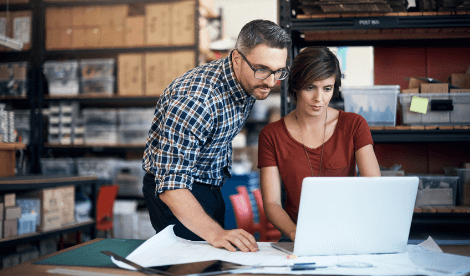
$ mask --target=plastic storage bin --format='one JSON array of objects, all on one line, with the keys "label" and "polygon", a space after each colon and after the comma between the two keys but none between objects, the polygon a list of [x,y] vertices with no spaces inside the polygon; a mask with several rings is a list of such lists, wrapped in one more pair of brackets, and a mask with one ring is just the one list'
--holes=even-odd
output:
[{"label": "plastic storage bin", "polygon": [[106,77],[108,78],[94,79],[82,79],[81,82],[81,92],[82,94],[93,95],[112,95],[114,90],[114,77]]},{"label": "plastic storage bin", "polygon": [[54,80],[63,80],[78,79],[78,61],[74,60],[68,61],[46,61],[43,65],[44,73],[46,77],[49,81]]},{"label": "plastic storage bin", "polygon": [[70,158],[41,158],[41,166],[42,174],[45,175],[53,175],[68,176],[72,176],[76,175],[76,165],[74,159]]},{"label": "plastic storage bin", "polygon": [[124,108],[119,110],[118,111],[119,125],[123,127],[133,127],[140,128],[148,130],[154,117],[154,113],[155,109],[153,108]]},{"label": "plastic storage bin", "polygon": [[117,131],[118,141],[118,143],[125,144],[144,144],[147,142],[147,138],[149,130],[150,129],[131,127],[119,127]]},{"label": "plastic storage bin", "polygon": [[96,176],[102,180],[113,180],[115,175],[115,171],[116,171],[121,161],[111,158],[77,158],[76,160],[78,175],[81,176]]},{"label": "plastic storage bin", "polygon": [[80,61],[80,67],[81,75],[82,79],[89,79],[102,78],[109,77],[114,75],[114,69],[115,59],[85,59]]},{"label": "plastic storage bin", "polygon": [[93,109],[83,109],[82,111],[84,123],[84,125],[88,127],[97,126],[102,127],[100,126],[105,126],[109,127],[113,126],[117,126],[117,113],[116,109],[97,109],[91,108]]},{"label": "plastic storage bin", "polygon": [[142,186],[142,182],[146,172],[142,168],[142,162],[139,160],[135,161],[121,161],[116,172],[114,179],[115,184],[119,185],[118,195],[125,196],[134,196],[143,197]]},{"label": "plastic storage bin", "polygon": [[58,79],[56,80],[50,80],[48,81],[49,89],[49,95],[62,95],[71,96],[78,95],[79,93],[79,80],[77,79],[64,79],[62,80]]},{"label": "plastic storage bin", "polygon": [[26,96],[28,88],[29,82],[28,80],[5,79],[4,79],[0,79],[0,96]]},{"label": "plastic storage bin", "polygon": [[8,63],[1,63],[0,66],[0,78],[7,79],[24,80],[28,79],[28,73],[29,63],[27,62],[12,62]]},{"label": "plastic storage bin", "polygon": [[416,207],[427,206],[456,206],[456,199],[459,177],[457,176],[426,175],[418,175],[419,179],[419,185],[416,202]]},{"label": "plastic storage bin", "polygon": [[[431,94],[400,94],[399,99],[402,109],[403,124],[412,125],[449,125],[470,124],[470,93],[439,93],[434,94],[430,93]],[[413,97],[428,98],[428,105],[426,114],[410,111],[411,102]]]},{"label": "plastic storage bin", "polygon": [[114,145],[117,144],[118,140],[117,132],[117,128],[114,126],[106,126],[98,127],[90,126],[86,126],[85,129],[84,139],[86,144]]},{"label": "plastic storage bin", "polygon": [[396,124],[397,96],[400,90],[400,86],[396,85],[386,85],[382,86],[374,86],[352,87],[342,87],[342,93],[344,100],[344,108],[346,112],[353,112],[359,114],[364,117],[364,118],[370,126],[395,126]]}]

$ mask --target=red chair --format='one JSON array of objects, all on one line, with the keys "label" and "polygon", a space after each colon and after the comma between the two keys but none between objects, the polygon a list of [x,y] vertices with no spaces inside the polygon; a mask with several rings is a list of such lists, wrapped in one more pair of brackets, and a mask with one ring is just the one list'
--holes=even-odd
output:
[{"label": "red chair", "polygon": [[252,192],[255,198],[259,213],[260,223],[260,241],[277,241],[279,240],[281,236],[281,232],[278,230],[268,221],[264,211],[264,209],[261,192],[258,188],[252,191]]},{"label": "red chair", "polygon": [[113,210],[115,199],[116,199],[119,187],[118,185],[102,185],[99,189],[97,197],[96,212],[96,230],[101,231],[110,232],[112,238],[114,237],[113,230]]},{"label": "red chair", "polygon": [[243,229],[253,235],[260,230],[260,224],[255,224],[253,218],[253,213],[251,205],[249,198],[248,198],[241,194],[234,194],[229,196],[233,209],[238,229]]}]

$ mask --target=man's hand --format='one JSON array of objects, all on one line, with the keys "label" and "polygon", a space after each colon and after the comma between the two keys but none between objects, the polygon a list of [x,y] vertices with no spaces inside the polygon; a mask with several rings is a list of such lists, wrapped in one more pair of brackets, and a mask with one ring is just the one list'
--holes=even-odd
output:
[{"label": "man's hand", "polygon": [[243,229],[225,230],[205,212],[200,204],[190,191],[186,189],[177,189],[175,190],[169,190],[164,192],[159,195],[161,200],[168,206],[179,221],[186,227],[200,237],[208,242],[215,247],[220,248],[225,248],[232,252],[236,251],[236,247],[245,252],[256,252],[258,248],[255,238],[249,233]]},{"label": "man's hand", "polygon": [[251,234],[246,231],[242,229],[235,229],[233,230],[223,230],[218,233],[211,239],[206,240],[213,246],[219,248],[224,248],[232,252],[235,252],[237,248],[244,252],[255,252],[259,250],[258,246],[255,239]]}]

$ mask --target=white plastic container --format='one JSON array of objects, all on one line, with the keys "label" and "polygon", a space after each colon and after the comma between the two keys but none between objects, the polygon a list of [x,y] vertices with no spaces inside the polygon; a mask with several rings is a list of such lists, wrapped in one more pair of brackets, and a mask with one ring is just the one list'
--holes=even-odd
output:
[{"label": "white plastic container", "polygon": [[[470,124],[470,93],[430,93],[428,94],[399,94],[398,96],[402,109],[403,124],[410,125],[462,125]],[[428,99],[428,105],[426,114],[410,111],[411,102],[414,97],[424,98]]]},{"label": "white plastic container", "polygon": [[74,176],[76,171],[75,167],[76,167],[74,159],[70,158],[41,158],[40,163],[41,161],[41,166],[42,174],[45,175],[69,176]]},{"label": "white plastic container", "polygon": [[108,127],[117,127],[117,110],[110,108],[101,108],[103,109],[95,108],[90,108],[88,109],[83,109],[82,111],[84,123],[85,127],[99,127],[103,126]]},{"label": "white plastic container", "polygon": [[125,144],[138,144],[143,145],[147,142],[147,138],[149,130],[150,129],[131,127],[119,127],[117,131],[118,139],[118,143]]},{"label": "white plastic container", "polygon": [[364,118],[370,126],[396,126],[397,96],[400,90],[400,85],[379,85],[377,86],[347,87],[342,87],[342,93],[344,100],[344,108],[346,112],[353,112],[359,114],[364,117]]},{"label": "white plastic container", "polygon": [[416,202],[416,207],[427,206],[455,206],[456,200],[459,177],[457,176],[429,175],[418,175],[419,179],[419,185]]},{"label": "white plastic container", "polygon": [[144,129],[148,130],[154,117],[154,113],[155,109],[153,108],[123,108],[118,111],[119,125],[123,127],[132,127]]},{"label": "white plastic container", "polygon": [[117,133],[117,128],[114,126],[108,126],[94,127],[86,126],[85,129],[84,139],[86,144],[109,145],[113,145],[117,144],[118,140]]},{"label": "white plastic container", "polygon": [[43,65],[44,73],[48,81],[59,80],[63,80],[78,79],[78,61],[74,60],[68,61],[46,61]]}]

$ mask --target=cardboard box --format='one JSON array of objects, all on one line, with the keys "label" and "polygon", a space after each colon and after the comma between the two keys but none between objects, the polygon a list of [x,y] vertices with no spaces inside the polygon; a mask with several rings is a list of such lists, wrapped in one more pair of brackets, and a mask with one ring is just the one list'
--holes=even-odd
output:
[{"label": "cardboard box", "polygon": [[402,88],[401,93],[406,94],[419,93],[419,88],[414,88],[412,89],[403,89]]},{"label": "cardboard box", "polygon": [[195,1],[181,1],[173,3],[172,14],[172,45],[195,45],[195,31],[196,27],[195,10]]},{"label": "cardboard box", "polygon": [[470,89],[470,73],[453,73],[455,74],[451,74],[451,83],[452,85],[461,89]]},{"label": "cardboard box", "polygon": [[40,223],[39,231],[46,231],[54,229],[60,228],[62,223],[62,218],[61,201],[60,194],[56,188],[52,188],[48,189],[44,189],[35,191],[30,191],[25,193],[22,197],[28,198],[29,197],[39,198],[41,200]]},{"label": "cardboard box", "polygon": [[112,48],[123,47],[125,44],[125,33],[124,24],[120,25],[109,25],[101,26],[101,39],[100,46],[106,48]]},{"label": "cardboard box", "polygon": [[412,77],[411,78],[410,76],[409,81],[408,89],[413,89],[418,88],[419,90],[421,83],[427,83],[427,81],[425,80],[420,79]]},{"label": "cardboard box", "polygon": [[99,28],[79,28],[77,29],[73,29],[72,36],[73,36],[72,43],[72,48],[78,49],[85,48],[95,48],[99,46],[100,44],[101,37],[101,33]]},{"label": "cardboard box", "polygon": [[1,195],[0,200],[0,202],[3,202],[4,207],[10,207],[15,206],[16,198],[16,194],[14,193],[7,193],[9,194],[5,194]]},{"label": "cardboard box", "polygon": [[12,25],[13,29],[12,34],[12,38],[19,40],[23,42],[23,50],[29,50],[31,47],[32,38],[31,40],[32,28],[32,11],[19,11],[12,13]]},{"label": "cardboard box", "polygon": [[126,18],[125,42],[127,46],[143,46],[144,44],[144,36],[145,28],[144,30],[145,20],[145,16],[132,16],[134,17],[130,17]]},{"label": "cardboard box", "polygon": [[4,220],[16,220],[20,218],[21,216],[21,207],[19,206],[14,206],[12,207],[5,207],[4,216]]},{"label": "cardboard box", "polygon": [[182,75],[196,66],[195,56],[195,52],[191,51],[181,51],[179,52],[172,52],[171,57],[172,55],[172,62],[171,73],[172,79],[174,79]]},{"label": "cardboard box", "polygon": [[62,220],[61,224],[63,225],[68,224],[75,222],[75,217],[74,213],[75,205],[75,186],[71,185],[72,186],[68,186],[57,188],[57,192],[59,195],[60,200],[61,198],[60,205],[60,209],[62,210],[62,214],[61,218]]},{"label": "cardboard box", "polygon": [[52,8],[47,8],[46,11],[46,19],[45,17],[46,23],[46,29],[51,29],[49,28],[58,29],[62,29],[71,28],[72,26],[72,8],[62,8],[54,7]]},{"label": "cardboard box", "polygon": [[125,25],[125,20],[128,14],[129,10],[129,9],[128,5],[116,5],[112,6],[102,6],[101,10],[100,21],[100,26],[106,26],[110,27],[123,26]]},{"label": "cardboard box", "polygon": [[146,38],[146,45],[152,46],[153,45],[170,45],[172,41],[171,35],[173,26],[171,18],[173,5],[168,2],[163,3],[159,3],[151,4],[146,5],[145,18]]},{"label": "cardboard box", "polygon": [[450,91],[448,92],[453,93],[470,93],[470,89],[450,89]]},{"label": "cardboard box", "polygon": [[449,91],[449,84],[447,83],[421,83],[420,93],[448,93]]},{"label": "cardboard box", "polygon": [[75,27],[97,27],[101,25],[101,10],[100,6],[80,6],[76,7],[73,7],[71,11],[72,21],[72,26]]},{"label": "cardboard box", "polygon": [[14,220],[4,220],[3,223],[3,238],[8,238],[17,236],[17,221],[16,219]]},{"label": "cardboard box", "polygon": [[73,44],[73,31],[70,27],[66,29],[47,29],[46,32],[46,49],[48,50],[65,49],[71,49]]},{"label": "cardboard box", "polygon": [[171,74],[171,68],[172,64],[171,59],[171,53],[167,52],[161,52],[159,53],[147,53],[145,57],[145,95],[158,96],[162,94],[165,89],[171,82],[174,78]]},{"label": "cardboard box", "polygon": [[144,95],[143,82],[143,54],[120,54],[118,57],[118,95]]}]

